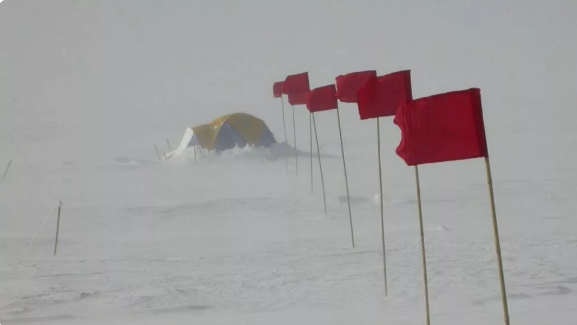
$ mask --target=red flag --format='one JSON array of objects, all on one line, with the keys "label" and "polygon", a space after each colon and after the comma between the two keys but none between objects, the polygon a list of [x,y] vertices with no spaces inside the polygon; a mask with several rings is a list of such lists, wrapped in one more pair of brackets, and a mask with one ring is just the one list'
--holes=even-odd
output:
[{"label": "red flag", "polygon": [[289,95],[293,93],[308,92],[310,91],[308,72],[303,73],[295,74],[287,76],[284,82],[283,93]]},{"label": "red flag", "polygon": [[336,95],[336,88],[334,84],[316,88],[312,90],[308,99],[307,105],[307,109],[312,113],[322,111],[330,110],[338,108],[338,105]]},{"label": "red flag", "polygon": [[481,103],[480,89],[474,88],[464,90],[445,93],[419,99],[401,104],[394,119],[394,123],[398,125],[402,133],[402,138],[396,152],[409,166],[431,163],[487,157],[488,155]]},{"label": "red flag", "polygon": [[278,98],[282,97],[284,86],[284,82],[280,81],[281,82],[275,82],[273,85],[273,96],[274,98]]},{"label": "red flag", "polygon": [[295,92],[288,94],[288,100],[289,104],[293,105],[302,105],[307,104],[308,99],[310,94],[310,91],[304,91],[302,92]]},{"label": "red flag", "polygon": [[412,100],[412,92],[410,70],[404,70],[378,77],[374,76],[370,76],[366,84],[359,90],[357,95],[358,103],[358,108],[361,120],[395,115],[400,104],[407,102]]},{"label": "red flag", "polygon": [[365,85],[370,76],[376,76],[376,70],[365,71],[355,72],[343,75],[336,76],[337,98],[342,102],[353,103],[357,103],[357,93],[360,88]]}]

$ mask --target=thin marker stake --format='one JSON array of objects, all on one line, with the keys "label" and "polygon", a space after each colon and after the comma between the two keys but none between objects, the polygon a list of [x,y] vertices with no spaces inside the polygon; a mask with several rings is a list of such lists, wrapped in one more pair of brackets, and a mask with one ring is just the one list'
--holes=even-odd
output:
[{"label": "thin marker stake", "polygon": [[377,119],[378,153],[378,171],[379,177],[380,199],[380,207],[381,227],[382,239],[383,261],[384,280],[385,290],[385,296],[389,295],[388,294],[387,274],[386,259],[385,233],[384,221],[383,202],[383,193],[382,178],[381,161],[381,157],[380,128],[380,124],[378,116]]},{"label": "thin marker stake", "polygon": [[[284,101],[282,96],[282,94],[280,98],[281,100],[281,106],[283,123],[284,139],[286,145],[288,142],[286,127],[285,115],[284,106]],[[286,173],[288,174],[289,169],[288,164],[288,157],[285,157],[285,163]]]},{"label": "thin marker stake", "polygon": [[340,119],[339,109],[338,108],[336,109],[337,113],[337,118],[339,130],[340,141],[343,161],[343,164],[345,180],[347,196],[348,207],[350,223],[351,237],[352,245],[354,249],[355,246],[354,234],[353,227],[352,215],[351,211],[350,198],[349,192],[348,181],[346,169],[345,156],[343,143]]},{"label": "thin marker stake", "polygon": [[426,321],[427,325],[430,325],[429,296],[428,293],[428,283],[427,270],[426,259],[425,244],[422,213],[421,195],[420,186],[419,174],[418,170],[418,166],[415,166],[416,183],[418,204],[419,220],[420,229],[421,245],[422,259],[423,273],[425,293],[426,313]]},{"label": "thin marker stake", "polygon": [[314,189],[313,186],[313,148],[312,133],[313,135],[312,126],[312,113],[309,113],[309,129],[310,149],[310,173],[311,191],[312,193]]},{"label": "thin marker stake", "polygon": [[57,224],[55,240],[54,253],[55,256],[57,252],[58,241],[59,235],[59,230],[61,211],[62,201],[58,201],[58,211]]},{"label": "thin marker stake", "polygon": [[312,113],[312,119],[314,130],[317,149],[318,160],[319,164],[320,174],[322,186],[323,197],[324,209],[325,215],[327,215],[327,208],[326,201],[325,188],[323,174],[319,145],[316,125],[314,113]]},{"label": "thin marker stake", "polygon": [[296,133],[296,129],[295,114],[294,105],[290,105],[292,106],[293,122],[293,132],[294,144],[295,162],[296,175],[298,178],[298,165],[297,150]]},{"label": "thin marker stake", "polygon": [[3,175],[3,178],[4,180],[8,172],[12,162],[12,160],[10,160],[7,166]]},{"label": "thin marker stake", "polygon": [[508,306],[504,274],[500,243],[496,212],[493,187],[492,176],[489,159],[488,157],[485,157],[485,161],[487,177],[487,181],[488,185],[492,215],[493,229],[494,235],[495,247],[498,260],[498,264],[500,283],[501,292],[503,309],[504,317],[504,321],[506,325],[510,325]]},{"label": "thin marker stake", "polygon": [[162,160],[158,150],[155,144],[154,146],[155,150],[159,160],[160,162]]}]

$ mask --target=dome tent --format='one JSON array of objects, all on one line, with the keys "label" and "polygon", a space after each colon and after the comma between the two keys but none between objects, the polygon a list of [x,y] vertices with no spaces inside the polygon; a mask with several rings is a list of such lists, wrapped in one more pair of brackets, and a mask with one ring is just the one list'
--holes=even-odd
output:
[{"label": "dome tent", "polygon": [[189,147],[197,146],[201,148],[218,152],[237,147],[244,147],[248,145],[268,147],[277,142],[272,133],[264,121],[246,113],[233,113],[216,119],[210,123],[187,128],[180,145],[176,150],[167,154],[167,158],[180,154]]}]

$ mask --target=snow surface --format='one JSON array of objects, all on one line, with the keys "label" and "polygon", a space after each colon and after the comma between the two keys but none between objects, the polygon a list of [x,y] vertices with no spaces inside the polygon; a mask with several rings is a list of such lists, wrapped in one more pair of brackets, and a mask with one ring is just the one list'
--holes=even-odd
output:
[{"label": "snow surface", "polygon": [[[393,153],[401,136],[389,118],[382,120],[382,151],[389,296],[384,296],[378,191],[375,121],[360,121],[354,105],[340,105],[357,248],[351,247],[344,177],[335,111],[316,115],[327,194],[328,215],[324,215],[317,161],[313,159],[314,189],[310,189],[309,116],[303,107],[295,107],[299,174],[296,178],[291,108],[285,103],[289,145],[278,145],[273,150],[252,148],[230,150],[220,155],[193,156],[189,154],[159,162],[152,145],[167,153],[166,137],[175,149],[184,129],[230,112],[243,111],[264,119],[279,142],[284,142],[280,101],[271,97],[271,83],[289,73],[310,70],[312,86],[328,84],[339,73],[378,67],[379,73],[412,68],[415,97],[476,86],[481,88],[492,167],[510,311],[511,324],[577,324],[577,244],[575,138],[575,49],[567,47],[575,36],[574,2],[538,4],[524,1],[482,1],[470,8],[460,1],[413,10],[409,1],[371,7],[298,2],[254,5],[233,1],[225,9],[195,2],[158,6],[146,1],[55,2],[35,2],[40,9],[29,15],[33,2],[8,0],[0,4],[0,66],[5,83],[0,88],[0,171],[12,159],[10,170],[0,184],[0,324],[425,324],[425,312],[414,172]],[[472,160],[420,167],[432,324],[503,324],[503,320],[484,161]],[[57,200],[63,201],[58,254],[53,256]],[[288,23],[297,13],[304,16],[297,27]],[[383,39],[368,49],[366,39]],[[451,7],[454,11],[441,17],[436,14]],[[356,20],[358,27],[340,24]]]},{"label": "snow surface", "polygon": [[[387,149],[383,156],[389,295],[384,297],[381,255],[376,159],[375,132],[352,133],[353,127],[373,126],[371,122],[356,122],[353,110],[343,112],[346,117],[345,140],[357,248],[351,248],[344,185],[336,127],[328,128],[335,112],[319,115],[323,129],[321,140],[329,157],[323,157],[329,215],[324,216],[317,163],[314,159],[314,193],[310,189],[310,159],[304,151],[299,159],[299,178],[295,177],[294,159],[288,159],[290,170],[286,175],[284,155],[272,155],[270,149],[235,149],[218,156],[200,156],[197,165],[190,154],[178,159],[160,162],[150,159],[117,158],[93,167],[70,161],[56,165],[28,164],[19,156],[1,186],[0,207],[2,222],[0,248],[2,253],[0,311],[1,324],[45,322],[86,324],[90,321],[112,323],[185,323],[224,324],[232,322],[293,324],[296,316],[300,323],[321,324],[380,323],[417,324],[425,321],[420,250],[413,172]],[[520,166],[505,163],[508,157],[526,157],[533,151],[527,146],[510,146],[536,130],[528,127],[526,133],[511,134],[505,142],[490,141],[494,154],[495,183],[511,318],[515,322],[570,324],[577,314],[577,242],[571,197],[577,189],[575,166],[559,160],[560,168],[534,173],[540,167],[528,159]],[[421,167],[432,319],[434,323],[501,323],[501,305],[483,162],[479,160]],[[48,211],[60,198],[63,202],[58,256],[52,256],[55,224],[54,212],[28,250],[29,242]],[[383,148],[393,148],[399,137],[392,123],[386,123]],[[489,134],[492,139],[502,131],[496,124]],[[545,141],[539,150],[552,150]],[[9,130],[16,140],[18,129]],[[58,188],[58,197],[49,189]],[[308,116],[301,110],[301,121]]]}]

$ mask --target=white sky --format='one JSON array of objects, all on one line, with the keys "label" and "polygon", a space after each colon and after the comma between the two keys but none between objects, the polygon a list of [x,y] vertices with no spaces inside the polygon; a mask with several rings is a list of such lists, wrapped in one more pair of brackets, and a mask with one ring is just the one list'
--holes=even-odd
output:
[{"label": "white sky", "polygon": [[380,75],[402,69],[412,69],[414,97],[419,97],[441,92],[473,87],[481,87],[486,113],[496,118],[503,109],[522,115],[525,107],[543,108],[531,111],[552,123],[568,123],[576,117],[577,53],[577,0],[563,0],[400,1],[369,0],[339,1],[214,0],[208,1],[174,0],[6,0],[0,6],[0,119],[17,134],[20,126],[43,127],[57,118],[59,127],[83,127],[94,137],[106,126],[107,132],[134,132],[134,123],[149,129],[158,128],[160,133],[172,130],[180,134],[186,126],[205,122],[221,114],[240,110],[257,113],[266,120],[277,119],[278,112],[267,109],[279,104],[271,99],[272,83],[292,73],[309,71],[313,87],[333,83],[336,75],[357,70],[376,69]]}]

